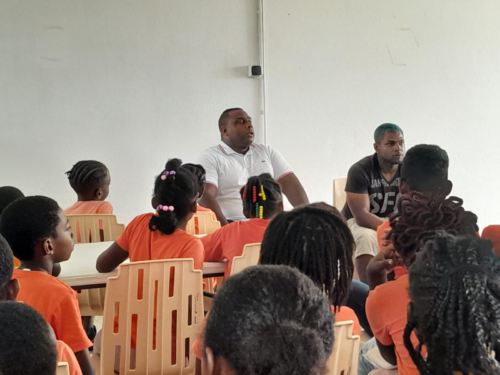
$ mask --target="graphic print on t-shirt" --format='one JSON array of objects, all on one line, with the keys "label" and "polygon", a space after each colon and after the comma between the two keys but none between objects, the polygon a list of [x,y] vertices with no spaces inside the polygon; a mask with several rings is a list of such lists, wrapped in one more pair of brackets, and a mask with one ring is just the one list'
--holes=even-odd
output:
[{"label": "graphic print on t-shirt", "polygon": [[[387,217],[397,210],[397,203],[400,196],[399,188],[400,182],[400,173],[401,167],[400,165],[392,181],[387,181],[381,173],[376,154],[364,158],[352,166],[349,171],[345,191],[360,194],[368,194],[370,201],[370,212],[379,217]],[[347,220],[348,219],[354,218],[346,202],[343,212]]]}]

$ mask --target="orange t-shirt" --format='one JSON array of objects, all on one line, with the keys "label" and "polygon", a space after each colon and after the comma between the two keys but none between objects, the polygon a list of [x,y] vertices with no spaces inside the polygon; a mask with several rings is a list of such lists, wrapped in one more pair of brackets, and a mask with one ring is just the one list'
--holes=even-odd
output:
[{"label": "orange t-shirt", "polygon": [[[366,311],[368,320],[373,333],[376,339],[383,345],[388,346],[394,344],[397,361],[398,370],[400,375],[420,375],[408,352],[404,344],[403,335],[407,322],[407,305],[411,301],[408,293],[409,283],[409,275],[405,274],[394,280],[378,286],[370,292],[366,304]],[[415,346],[418,342],[414,333],[411,338]]]},{"label": "orange t-shirt", "polygon": [[67,362],[69,367],[69,375],[83,375],[79,364],[74,354],[71,350],[68,345],[66,345],[63,341],[57,340],[58,362]]},{"label": "orange t-shirt", "polygon": [[77,294],[68,286],[56,278],[41,271],[28,271],[15,269],[12,278],[18,280],[20,285],[20,289],[17,300],[22,302],[32,307],[42,315],[52,328],[57,339],[63,341],[76,353],[91,347],[92,343],[88,338],[82,326]]},{"label": "orange t-shirt", "polygon": [[64,214],[112,214],[114,210],[110,202],[104,201],[78,201],[69,207],[64,210]]},{"label": "orange t-shirt", "polygon": [[[379,250],[380,252],[382,249],[382,242],[385,241],[385,237],[386,233],[385,234],[386,229],[390,229],[390,221],[386,219],[377,229],[377,239]],[[395,266],[394,269],[395,277],[396,279],[405,274],[407,274],[407,269],[402,266]]]},{"label": "orange t-shirt", "polygon": [[493,250],[497,256],[500,256],[500,225],[490,225],[485,228],[484,229],[481,236],[482,239],[487,239],[493,242]]},{"label": "orange t-shirt", "polygon": [[116,241],[119,246],[125,251],[128,251],[131,262],[153,260],[190,258],[194,259],[194,269],[201,270],[203,266],[204,258],[204,249],[200,239],[190,235],[184,231],[177,229],[172,235],[166,235],[158,231],[151,231],[149,228],[149,223],[153,214],[149,213],[135,217],[132,221],[126,228]]},{"label": "orange t-shirt", "polygon": [[269,224],[270,220],[254,218],[247,221],[240,221],[234,222],[225,226],[213,233],[201,238],[203,244],[205,249],[205,257],[206,261],[213,261],[220,262],[227,259],[228,261],[225,270],[225,278],[229,277],[232,264],[234,257],[242,254],[245,244],[261,243],[266,229]]},{"label": "orange t-shirt", "polygon": [[[336,314],[332,305],[331,310],[335,315],[335,322],[349,321],[353,320],[353,335],[360,335],[361,331],[359,321],[356,315],[353,310],[345,306],[340,307],[340,309]],[[196,357],[201,360],[203,353],[204,335],[206,328],[207,319],[209,314],[207,314],[204,319],[203,324],[201,330],[192,346],[192,350]]]}]

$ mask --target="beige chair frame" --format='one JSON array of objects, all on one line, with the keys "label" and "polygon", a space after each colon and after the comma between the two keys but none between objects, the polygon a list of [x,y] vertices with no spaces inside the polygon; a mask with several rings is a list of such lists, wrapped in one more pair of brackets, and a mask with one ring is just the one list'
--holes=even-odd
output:
[{"label": "beige chair frame", "polygon": [[335,336],[334,346],[332,353],[327,363],[328,370],[327,375],[358,375],[358,358],[360,346],[360,335],[352,335],[353,321],[346,321],[344,322],[338,322],[334,324],[334,338]]},{"label": "beige chair frame", "polygon": [[56,369],[56,375],[70,375],[69,368],[69,366],[67,362],[59,362]]},{"label": "beige chair frame", "polygon": [[[210,234],[221,228],[220,221],[214,221],[211,212],[206,212],[202,211],[194,214],[190,221],[188,223],[186,228],[186,232],[191,235],[206,234]],[[196,233],[196,228],[195,221],[198,221],[198,233]]]},{"label": "beige chair frame", "polygon": [[255,243],[253,244],[249,244],[245,245],[241,256],[237,256],[233,258],[233,261],[230,273],[231,276],[236,274],[251,266],[257,265],[259,263],[261,247],[261,243]]},{"label": "beige chair frame", "polygon": [[347,179],[348,178],[343,178],[339,179],[334,179],[333,182],[333,206],[337,208],[340,212],[343,209],[346,203],[346,194],[345,190]]}]

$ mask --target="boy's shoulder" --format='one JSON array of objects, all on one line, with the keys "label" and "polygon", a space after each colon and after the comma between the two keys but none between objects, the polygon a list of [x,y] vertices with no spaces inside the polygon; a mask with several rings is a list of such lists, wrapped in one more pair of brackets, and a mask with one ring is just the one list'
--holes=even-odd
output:
[{"label": "boy's shoulder", "polygon": [[56,294],[61,298],[67,295],[75,295],[76,293],[71,287],[59,280],[55,277],[39,271],[34,271],[15,269],[12,278],[20,280],[21,286],[24,284],[29,284],[29,290],[33,291],[39,289],[45,289],[50,288],[52,293]]}]

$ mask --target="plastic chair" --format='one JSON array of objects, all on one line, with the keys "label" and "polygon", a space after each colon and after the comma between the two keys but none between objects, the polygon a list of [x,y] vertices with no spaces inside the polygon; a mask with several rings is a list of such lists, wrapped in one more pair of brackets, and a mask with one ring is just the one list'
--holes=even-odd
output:
[{"label": "plastic chair", "polygon": [[343,209],[346,203],[346,194],[345,190],[347,179],[348,178],[343,178],[339,179],[334,179],[333,182],[333,206],[335,207],[340,211]]},{"label": "plastic chair", "polygon": [[249,244],[245,245],[242,255],[234,257],[233,260],[230,273],[231,276],[236,274],[251,266],[257,265],[259,261],[260,257],[261,245],[260,243],[255,243],[253,244]]},{"label": "plastic chair", "polygon": [[56,375],[70,375],[69,368],[69,366],[67,362],[59,362],[56,369]]},{"label": "plastic chair", "polygon": [[334,346],[330,357],[327,362],[328,375],[358,375],[358,357],[360,345],[360,336],[356,335],[352,335],[353,323],[352,321],[346,321],[344,322],[339,322],[334,324],[334,338],[335,336]]},{"label": "plastic chair", "polygon": [[210,234],[221,228],[220,221],[214,221],[211,212],[205,212],[201,211],[194,214],[192,218],[188,223],[186,228],[186,232],[191,235],[204,234]]},{"label": "plastic chair", "polygon": [[69,219],[73,234],[76,243],[90,243],[110,241],[114,241],[122,234],[125,229],[125,225],[117,223],[116,215],[110,215],[98,214],[92,215],[88,214],[74,215],[70,214],[66,215]]},{"label": "plastic chair", "polygon": [[[88,243],[106,241],[114,241],[122,234],[125,229],[125,225],[117,223],[116,215],[106,215],[102,214],[88,215],[71,215],[68,216],[72,230],[74,240],[78,243]],[[105,288],[91,289],[77,291],[78,295],[80,311],[82,316],[102,316],[104,307]]]},{"label": "plastic chair", "polygon": [[[190,348],[201,328],[204,316],[203,311],[202,271],[193,269],[193,259],[176,259],[155,261],[137,262],[120,265],[117,277],[108,278],[102,334],[102,342],[100,358],[100,375],[114,375],[115,357],[119,355],[120,375],[139,374],[194,374],[196,358]],[[134,338],[136,343],[134,351],[131,342]]]}]

